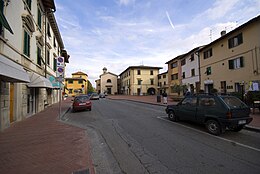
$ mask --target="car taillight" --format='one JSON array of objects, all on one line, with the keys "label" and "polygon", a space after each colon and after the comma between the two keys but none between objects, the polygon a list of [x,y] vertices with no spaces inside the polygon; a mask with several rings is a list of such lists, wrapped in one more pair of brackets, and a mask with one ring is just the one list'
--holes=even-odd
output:
[{"label": "car taillight", "polygon": [[230,111],[226,113],[227,118],[230,119],[232,118],[232,111],[231,113]]},{"label": "car taillight", "polygon": [[86,104],[90,104],[92,102],[88,101],[87,100]]}]

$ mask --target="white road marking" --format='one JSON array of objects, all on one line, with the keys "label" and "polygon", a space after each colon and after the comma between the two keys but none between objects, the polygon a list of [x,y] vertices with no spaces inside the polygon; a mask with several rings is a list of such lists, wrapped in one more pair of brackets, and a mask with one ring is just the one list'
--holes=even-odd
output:
[{"label": "white road marking", "polygon": [[223,140],[231,143],[234,144],[244,147],[248,148],[249,149],[254,150],[258,152],[260,152],[260,149],[250,146],[234,141],[224,138],[217,136],[212,135],[206,132],[195,129],[191,127],[186,126],[181,124],[176,123],[167,119],[164,118],[169,118],[164,116],[165,117],[162,117],[158,116],[157,118],[171,123],[174,124],[184,127],[191,130],[199,132],[212,137],[217,138],[221,140]]}]

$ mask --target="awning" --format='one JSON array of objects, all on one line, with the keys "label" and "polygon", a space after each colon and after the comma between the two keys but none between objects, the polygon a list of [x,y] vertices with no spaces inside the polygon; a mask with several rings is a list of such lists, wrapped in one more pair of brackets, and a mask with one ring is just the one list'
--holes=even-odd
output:
[{"label": "awning", "polygon": [[58,89],[62,86],[59,84],[62,84],[58,82],[54,76],[49,76],[49,80],[52,84],[52,87],[56,89]]},{"label": "awning", "polygon": [[36,88],[53,88],[51,83],[49,79],[48,79],[33,72],[30,72],[30,83],[26,85],[29,87]]},{"label": "awning", "polygon": [[14,34],[7,20],[1,10],[0,13],[0,23],[12,34]]},{"label": "awning", "polygon": [[30,82],[30,81],[29,77],[27,73],[23,68],[22,66],[5,57],[2,55],[0,55],[0,79],[4,81],[11,82],[26,82],[26,83]]}]

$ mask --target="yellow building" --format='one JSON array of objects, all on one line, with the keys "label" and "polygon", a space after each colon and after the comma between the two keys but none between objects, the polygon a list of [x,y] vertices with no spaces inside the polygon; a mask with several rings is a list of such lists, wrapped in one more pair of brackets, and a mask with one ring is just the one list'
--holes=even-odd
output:
[{"label": "yellow building", "polygon": [[205,46],[199,51],[200,57],[201,84],[201,88],[206,92],[210,92],[213,88],[223,93],[237,92],[241,94],[249,90],[259,90],[260,84],[260,19],[260,15],[251,20],[232,31],[228,33],[222,32],[222,36],[218,39]]},{"label": "yellow building", "polygon": [[159,70],[163,68],[159,67],[143,66],[130,66],[120,74],[121,87],[120,91],[122,94],[131,95],[152,95],[157,93],[158,83],[158,78]]},{"label": "yellow building", "polygon": [[165,63],[168,64],[168,79],[169,91],[169,95],[178,95],[178,93],[174,90],[174,86],[177,85],[181,85],[181,78],[182,80],[181,73],[181,64],[180,59],[185,55],[180,55],[167,62]]},{"label": "yellow building", "polygon": [[158,75],[158,90],[160,91],[158,91],[161,95],[164,91],[168,94],[169,94],[169,90],[168,79],[168,70],[167,72],[161,73]]},{"label": "yellow building", "polygon": [[80,72],[73,73],[71,78],[65,78],[65,93],[69,95],[67,96],[75,96],[81,94],[87,94],[88,82],[88,75],[84,73],[79,71]]}]

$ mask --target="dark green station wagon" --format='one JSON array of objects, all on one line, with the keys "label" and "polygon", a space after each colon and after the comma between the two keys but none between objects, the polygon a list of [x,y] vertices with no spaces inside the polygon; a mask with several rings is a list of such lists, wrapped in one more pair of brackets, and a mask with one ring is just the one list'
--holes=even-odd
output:
[{"label": "dark green station wagon", "polygon": [[219,135],[225,132],[226,129],[232,130],[237,132],[243,129],[245,125],[250,123],[252,121],[252,117],[250,117],[250,108],[246,104],[236,97],[232,96],[224,95],[202,94],[192,95],[187,96],[180,102],[176,105],[168,105],[166,109],[166,113],[167,113],[170,120],[175,121],[183,120],[187,120],[199,123],[205,124],[206,128],[208,132],[214,135]]}]

